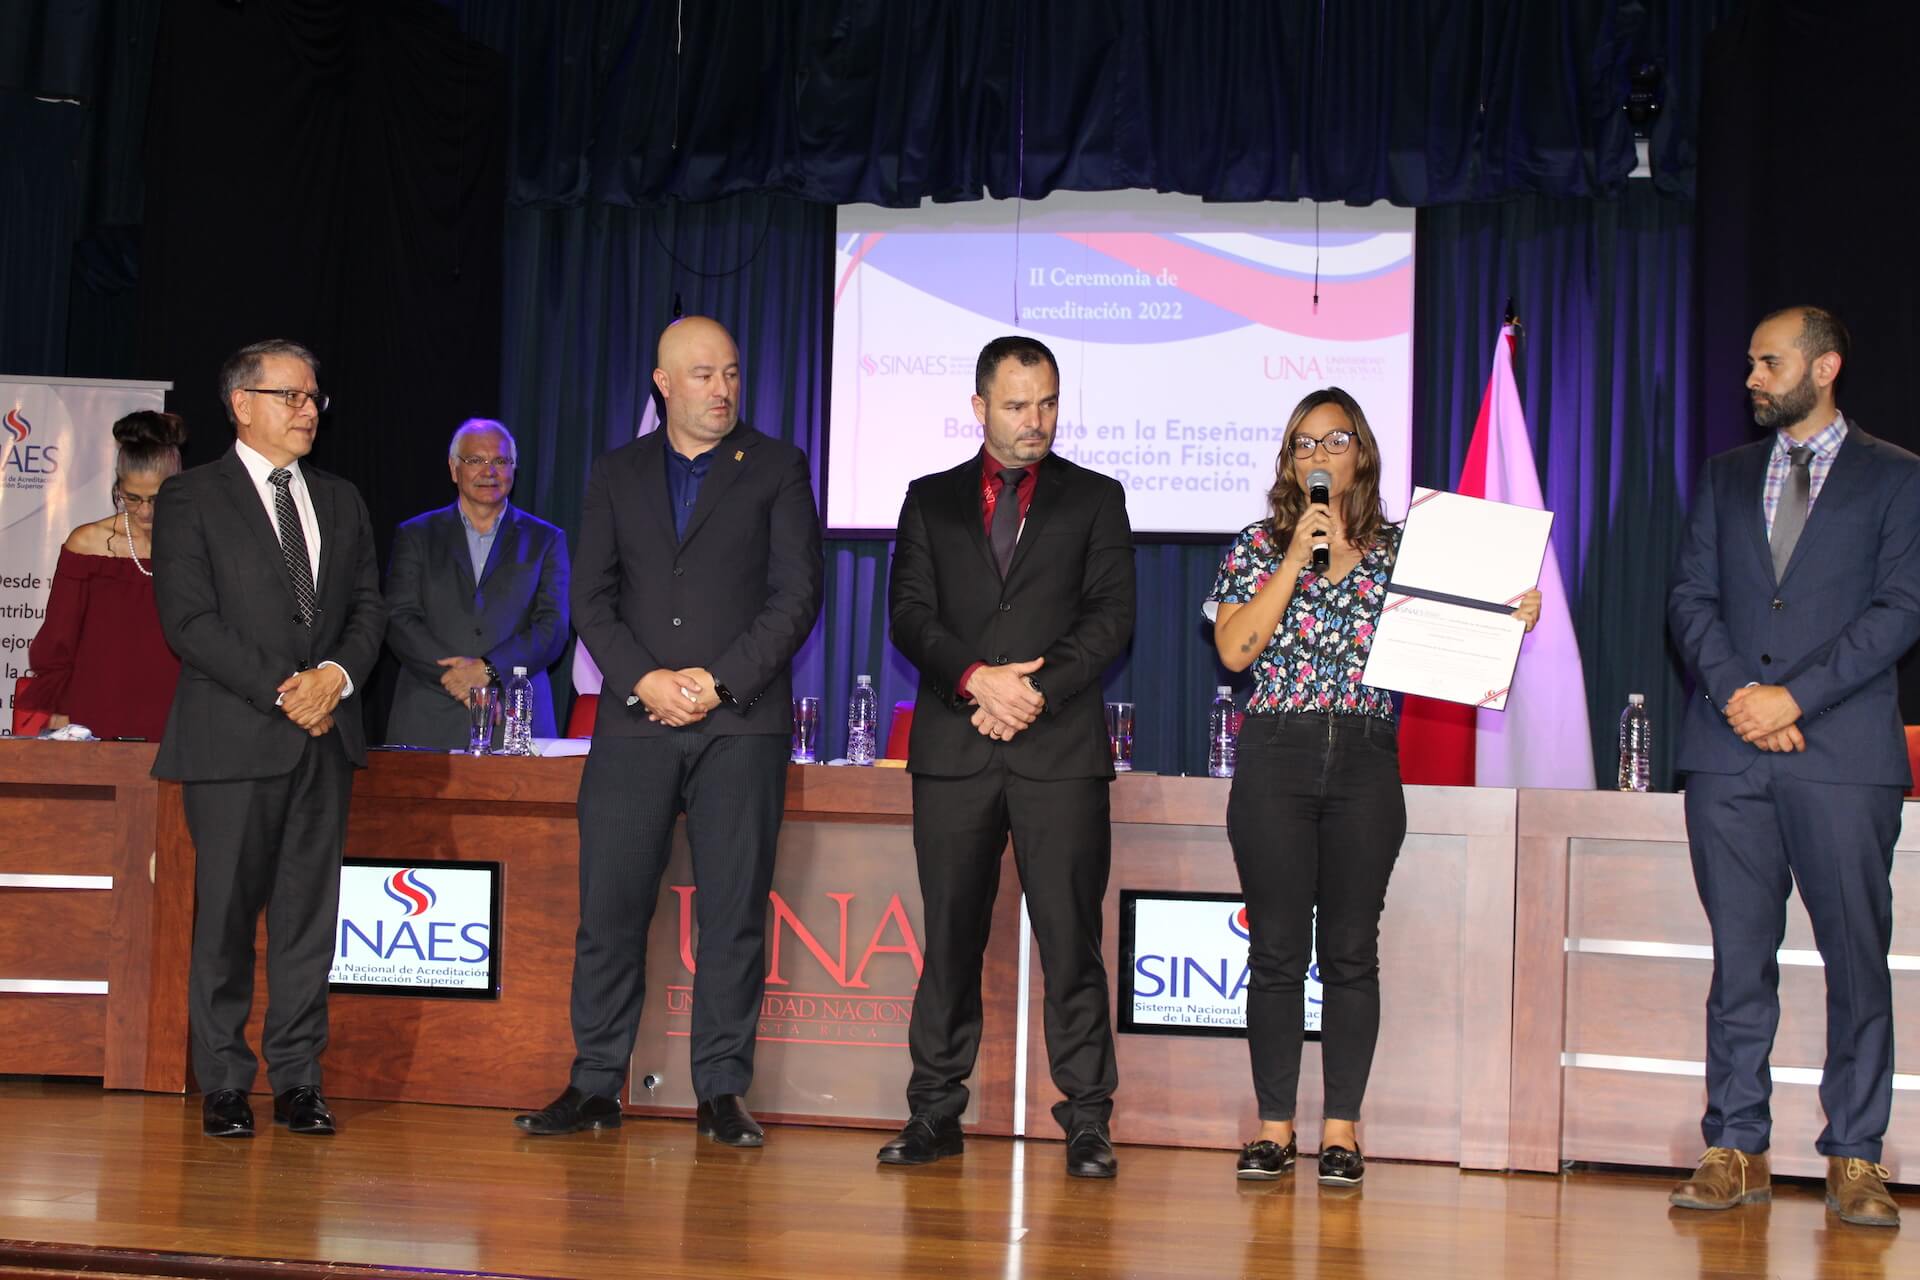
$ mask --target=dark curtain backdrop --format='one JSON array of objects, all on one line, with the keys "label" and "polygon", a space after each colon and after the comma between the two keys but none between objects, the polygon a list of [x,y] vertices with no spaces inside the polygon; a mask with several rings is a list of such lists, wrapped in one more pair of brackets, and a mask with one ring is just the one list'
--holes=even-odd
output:
[{"label": "dark curtain backdrop", "polygon": [[141,248],[140,371],[176,383],[170,405],[189,419],[189,461],[215,458],[232,440],[216,390],[218,366],[227,354],[250,341],[282,336],[306,343],[322,362],[321,384],[336,400],[323,422],[313,461],[356,482],[368,503],[382,547],[396,521],[451,500],[444,445],[461,418],[496,413],[500,389],[501,224],[504,204],[504,68],[497,55],[460,35],[446,13],[427,0],[358,4],[348,0],[271,0],[243,5],[166,4],[155,59],[146,153],[146,207]]},{"label": "dark curtain backdrop", "polygon": [[7,320],[0,327],[0,372],[100,378],[133,376],[134,289],[138,278],[138,229],[142,214],[141,152],[161,0],[91,0],[82,3],[21,0],[0,6],[0,156],[6,157],[7,182],[0,184],[0,302]]},{"label": "dark curtain backdrop", "polygon": [[[1599,759],[1611,759],[1611,720],[1629,686],[1671,711],[1657,594],[1711,396],[1688,372],[1723,348],[1715,307],[1753,309],[1710,283],[1694,308],[1685,224],[1698,165],[1722,180],[1702,208],[1703,254],[1737,264],[1788,258],[1812,290],[1832,256],[1870,262],[1879,236],[1754,240],[1739,225],[1782,195],[1807,168],[1835,177],[1822,146],[1774,147],[1748,125],[1769,86],[1791,81],[1799,42],[1864,31],[1857,21],[1816,29],[1813,5],[1731,0],[1522,0],[1233,3],[808,0],[586,0],[554,6],[503,0],[253,0],[245,6],[136,0],[26,0],[0,8],[0,91],[75,99],[82,123],[33,128],[19,99],[0,112],[14,170],[67,177],[31,215],[0,220],[0,298],[16,318],[23,298],[67,318],[24,336],[52,372],[172,376],[205,452],[225,445],[211,376],[225,350],[274,330],[312,341],[338,399],[319,458],[362,484],[381,527],[446,498],[437,457],[455,419],[498,408],[521,436],[520,501],[571,528],[587,461],[630,435],[645,406],[652,343],[674,304],[720,316],[742,337],[754,423],[820,451],[833,205],[1141,187],[1232,199],[1387,200],[1421,206],[1416,366],[1418,477],[1451,484],[1482,387],[1501,303],[1513,293],[1529,326],[1520,369],[1545,486],[1570,536],[1559,548],[1586,652]],[[1204,766],[1203,709],[1219,673],[1197,611],[1220,547],[1159,545],[1139,549],[1142,609],[1132,656],[1107,676],[1108,695],[1137,701],[1140,767],[1193,772]],[[799,659],[799,687],[826,697],[828,750],[837,753],[852,675],[873,672],[885,702],[911,697],[911,675],[884,635],[885,542],[831,542],[826,620]],[[1910,111],[1852,116],[1846,179],[1877,230],[1909,177],[1865,150],[1887,118],[1911,130]],[[1866,107],[1870,87],[1902,103],[1914,80],[1888,50],[1910,46],[1873,27],[1882,52],[1857,64],[1829,55],[1818,98]],[[1721,88],[1715,118],[1747,132],[1737,146],[1699,141],[1703,51],[1717,23],[1748,8],[1713,65],[1748,63],[1746,89]],[[1663,71],[1651,186],[1626,182],[1634,155],[1621,105],[1640,66]],[[1771,127],[1789,127],[1803,95],[1779,96]],[[1908,299],[1895,282],[1866,275],[1858,291]],[[1852,199],[1824,203],[1845,224]]]},{"label": "dark curtain backdrop", "polygon": [[1629,692],[1646,693],[1655,729],[1655,787],[1668,788],[1683,691],[1666,636],[1665,595],[1694,467],[1692,411],[1700,362],[1693,296],[1693,211],[1691,203],[1659,195],[1649,184],[1634,183],[1616,200],[1562,200],[1538,197],[1420,211],[1417,222],[1414,407],[1415,484],[1446,489],[1456,484],[1489,372],[1500,322],[1510,297],[1525,329],[1515,366],[1547,507],[1556,513],[1553,538],[1582,654],[1597,773],[1604,786],[1617,755],[1618,718]]},{"label": "dark curtain backdrop", "polygon": [[756,0],[682,5],[661,0],[584,0],[558,5],[449,0],[467,31],[513,56],[513,200],[645,205],[665,197],[694,200],[773,190],[824,203],[884,204],[1141,187],[1233,200],[1300,199],[1427,204],[1537,192],[1559,195],[1619,193],[1635,163],[1631,132],[1621,110],[1635,67],[1666,65],[1665,107],[1651,139],[1662,189],[1692,190],[1699,42],[1733,0],[1487,0],[1341,0],[1251,4],[1238,0],[1061,0],[1043,5],[1014,0]]},{"label": "dark curtain backdrop", "polygon": [[[1841,408],[1868,431],[1920,452],[1920,418],[1913,406],[1913,353],[1920,348],[1920,241],[1914,226],[1920,199],[1920,65],[1920,5],[1837,5],[1791,0],[1765,0],[1715,32],[1705,66],[1706,109],[1701,122],[1702,176],[1698,295],[1703,329],[1702,378],[1695,403],[1701,421],[1703,453],[1719,452],[1756,436],[1741,388],[1749,335],[1760,316],[1781,306],[1810,303],[1830,308],[1849,325],[1854,347],[1838,391]],[[1920,723],[1920,658],[1911,653],[1900,670],[1904,720]]]}]

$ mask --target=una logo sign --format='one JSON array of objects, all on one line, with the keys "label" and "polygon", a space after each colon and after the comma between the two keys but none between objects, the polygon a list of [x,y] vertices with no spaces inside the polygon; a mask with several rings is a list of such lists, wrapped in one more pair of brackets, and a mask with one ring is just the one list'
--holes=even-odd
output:
[{"label": "una logo sign", "polygon": [[355,860],[342,867],[339,918],[331,982],[337,985],[418,989],[490,990],[496,869],[490,864],[433,864],[423,867]]}]

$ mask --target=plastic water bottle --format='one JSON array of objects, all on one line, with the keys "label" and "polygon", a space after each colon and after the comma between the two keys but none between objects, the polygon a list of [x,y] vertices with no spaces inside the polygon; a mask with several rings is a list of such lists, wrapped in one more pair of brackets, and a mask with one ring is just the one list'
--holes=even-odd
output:
[{"label": "plastic water bottle", "polygon": [[1216,778],[1230,778],[1234,776],[1237,744],[1235,729],[1235,707],[1229,686],[1217,686],[1215,698],[1210,707],[1208,725],[1209,757],[1209,776]]},{"label": "plastic water bottle", "polygon": [[1620,719],[1619,743],[1618,790],[1644,792],[1650,789],[1652,737],[1650,720],[1643,693],[1629,694],[1628,703]]},{"label": "plastic water bottle", "polygon": [[875,760],[878,716],[876,694],[871,683],[871,676],[862,674],[858,676],[849,704],[847,760],[852,765],[871,766]]},{"label": "plastic water bottle", "polygon": [[515,666],[505,688],[503,740],[500,754],[512,756],[530,756],[534,754],[532,741],[533,709],[534,698],[531,683],[524,666]]}]

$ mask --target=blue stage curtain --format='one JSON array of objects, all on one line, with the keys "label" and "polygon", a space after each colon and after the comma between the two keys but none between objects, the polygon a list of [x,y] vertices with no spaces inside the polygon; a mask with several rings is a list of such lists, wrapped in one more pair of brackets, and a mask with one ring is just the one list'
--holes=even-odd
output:
[{"label": "blue stage curtain", "polygon": [[[1646,692],[1656,717],[1656,780],[1665,785],[1682,693],[1665,641],[1664,590],[1694,464],[1686,408],[1695,402],[1691,208],[1637,183],[1618,201],[1527,199],[1422,212],[1416,236],[1415,477],[1419,484],[1454,484],[1486,379],[1504,302],[1512,295],[1528,330],[1518,369],[1547,501],[1558,512],[1559,548],[1585,662],[1596,753],[1604,777],[1626,692]],[[505,404],[525,457],[517,495],[529,508],[571,528],[577,518],[581,478],[594,456],[631,438],[646,407],[654,343],[678,294],[685,310],[720,317],[739,337],[748,387],[744,414],[759,428],[820,453],[831,320],[824,301],[830,294],[833,208],[774,195],[641,210],[602,206],[513,211],[509,216]],[[1106,697],[1136,702],[1136,767],[1169,774],[1205,772],[1205,709],[1216,683],[1226,683],[1199,610],[1226,540],[1210,545],[1146,544],[1137,551],[1140,609],[1131,655],[1106,676]],[[821,624],[796,659],[796,691],[823,698],[822,748],[829,758],[844,751],[845,704],[858,674],[872,674],[883,707],[914,698],[916,674],[890,645],[884,597],[891,543],[837,538],[827,543],[827,595]]]},{"label": "blue stage curtain", "polygon": [[1420,211],[1417,221],[1414,410],[1415,484],[1452,489],[1473,430],[1506,301],[1511,297],[1525,330],[1515,366],[1546,503],[1556,514],[1554,540],[1582,652],[1597,773],[1606,786],[1617,754],[1618,717],[1629,692],[1645,692],[1655,725],[1654,786],[1671,787],[1673,747],[1685,693],[1666,638],[1665,595],[1699,456],[1698,433],[1691,421],[1701,360],[1695,309],[1693,206],[1635,182],[1619,200],[1557,200],[1539,197]]},{"label": "blue stage curtain", "polygon": [[[512,210],[506,223],[504,414],[522,444],[515,500],[572,531],[577,527],[584,476],[594,457],[633,438],[647,409],[655,344],[678,302],[687,314],[710,314],[730,327],[741,347],[744,378],[743,416],[759,430],[806,447],[818,470],[826,414],[834,208],[776,195],[746,195],[698,206],[670,203],[645,210],[598,205]],[[1198,612],[1226,539],[1217,546],[1143,546],[1137,554],[1142,603],[1132,656],[1108,675],[1107,696],[1137,702],[1135,764],[1141,770],[1205,771],[1205,707],[1217,678],[1209,633]],[[844,752],[846,705],[858,674],[871,674],[883,708],[914,699],[918,675],[890,644],[885,594],[892,544],[884,540],[829,539],[823,619],[796,659],[796,692],[823,698],[822,749],[826,759]],[[929,470],[959,460],[928,459]]]},{"label": "blue stage curtain", "polygon": [[1141,187],[1229,200],[1314,199],[1423,205],[1535,192],[1562,196],[1619,193],[1635,163],[1632,134],[1621,109],[1638,66],[1664,64],[1663,107],[1651,143],[1662,189],[1691,192],[1699,95],[1695,70],[1706,33],[1737,0],[1502,0],[1465,6],[1454,0],[1296,0],[1256,5],[1236,0],[1059,0],[1041,6],[1016,0],[723,0],[695,5],[609,0],[538,6],[502,0],[448,0],[469,33],[510,54],[513,64],[514,204],[590,201],[631,205],[776,190],[824,203],[882,204]]}]

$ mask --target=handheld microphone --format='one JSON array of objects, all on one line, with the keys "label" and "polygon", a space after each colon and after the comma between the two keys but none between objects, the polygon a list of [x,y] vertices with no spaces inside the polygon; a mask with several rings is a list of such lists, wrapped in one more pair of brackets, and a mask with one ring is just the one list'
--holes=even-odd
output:
[{"label": "handheld microphone", "polygon": [[[1324,505],[1330,502],[1331,474],[1323,469],[1315,469],[1308,477],[1310,503]],[[1324,574],[1330,564],[1330,553],[1327,531],[1323,529],[1314,531],[1311,566],[1315,573]]]}]

